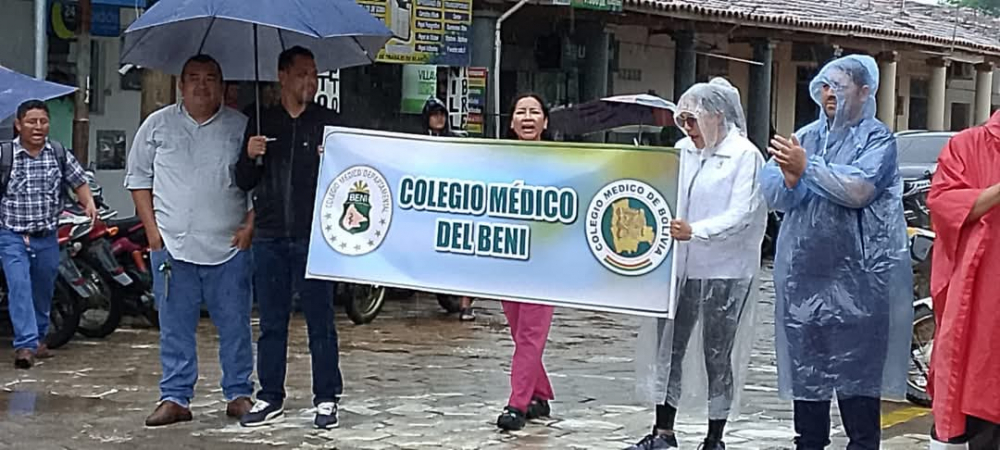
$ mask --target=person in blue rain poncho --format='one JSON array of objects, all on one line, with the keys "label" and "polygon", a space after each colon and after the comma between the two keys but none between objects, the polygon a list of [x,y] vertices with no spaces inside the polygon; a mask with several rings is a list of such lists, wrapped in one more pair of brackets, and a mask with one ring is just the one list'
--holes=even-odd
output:
[{"label": "person in blue rain poncho", "polygon": [[768,151],[774,156],[761,172],[761,185],[770,208],[784,212],[774,263],[776,346],[781,397],[793,399],[797,450],[821,449],[829,444],[831,398],[836,395],[850,444],[848,450],[878,449],[880,440],[880,398],[902,398],[905,394],[912,321],[912,277],[901,198],[902,182],[898,173],[896,140],[888,127],[875,118],[879,72],[872,57],[852,55],[828,63],[810,85],[811,98],[820,106],[820,117],[790,138],[775,136]]}]

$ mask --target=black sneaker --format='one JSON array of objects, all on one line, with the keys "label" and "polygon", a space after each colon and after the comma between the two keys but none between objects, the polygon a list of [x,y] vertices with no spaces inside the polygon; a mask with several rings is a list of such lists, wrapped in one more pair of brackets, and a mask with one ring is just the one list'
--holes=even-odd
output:
[{"label": "black sneaker", "polygon": [[526,419],[531,420],[541,418],[549,417],[551,413],[551,409],[549,404],[547,401],[538,399],[533,399],[529,405],[526,414]]},{"label": "black sneaker", "polygon": [[698,449],[705,450],[725,450],[726,448],[724,443],[720,440],[706,439],[701,445]]},{"label": "black sneaker", "polygon": [[317,407],[317,412],[314,421],[315,427],[319,429],[331,429],[339,426],[339,411],[338,404],[333,402],[322,402]]},{"label": "black sneaker", "polygon": [[634,445],[627,448],[626,450],[657,450],[673,448],[677,448],[678,444],[675,435],[654,434],[647,435],[647,436]]},{"label": "black sneaker", "polygon": [[258,399],[251,409],[249,413],[245,414],[240,420],[241,427],[259,427],[281,422],[284,418],[284,414],[282,405],[273,405],[267,402]]},{"label": "black sneaker", "polygon": [[504,430],[511,431],[522,430],[526,424],[526,418],[525,413],[513,407],[507,406],[504,409],[502,414],[497,418],[497,427]]},{"label": "black sneaker", "polygon": [[459,320],[465,322],[471,321],[475,321],[476,317],[472,308],[471,307],[460,310]]}]

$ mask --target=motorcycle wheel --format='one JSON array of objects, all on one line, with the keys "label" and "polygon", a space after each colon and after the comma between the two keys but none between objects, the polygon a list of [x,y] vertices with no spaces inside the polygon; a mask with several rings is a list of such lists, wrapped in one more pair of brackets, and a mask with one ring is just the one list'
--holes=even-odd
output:
[{"label": "motorcycle wheel", "polygon": [[916,310],[913,325],[913,335],[911,347],[911,358],[907,381],[907,400],[919,406],[930,407],[932,402],[927,390],[927,378],[930,364],[934,338],[935,326],[933,311],[925,307],[921,307]]},{"label": "motorcycle wheel", "polygon": [[54,294],[50,310],[50,321],[49,330],[45,339],[47,346],[52,349],[60,348],[69,342],[78,330],[81,308],[77,298],[71,294],[71,290],[61,282],[56,282]]},{"label": "motorcycle wheel", "polygon": [[377,286],[354,284],[345,285],[345,311],[352,322],[358,325],[362,325],[372,322],[380,312],[384,304],[386,293],[386,288]]},{"label": "motorcycle wheel", "polygon": [[121,322],[124,306],[122,298],[113,294],[110,283],[95,269],[84,261],[76,260],[75,262],[84,278],[92,291],[91,299],[80,300],[86,307],[81,313],[78,330],[83,335],[90,338],[102,338],[108,336],[116,330]]},{"label": "motorcycle wheel", "polygon": [[[143,315],[153,328],[159,329],[160,326],[158,312],[154,304],[151,303],[149,307],[144,304],[140,307]],[[152,291],[147,291],[142,295],[152,298],[153,294]],[[136,300],[141,303],[144,301],[140,298],[141,299]]]},{"label": "motorcycle wheel", "polygon": [[461,311],[461,300],[459,296],[450,295],[444,294],[437,294],[437,299],[440,306],[449,314],[453,314],[457,313]]}]

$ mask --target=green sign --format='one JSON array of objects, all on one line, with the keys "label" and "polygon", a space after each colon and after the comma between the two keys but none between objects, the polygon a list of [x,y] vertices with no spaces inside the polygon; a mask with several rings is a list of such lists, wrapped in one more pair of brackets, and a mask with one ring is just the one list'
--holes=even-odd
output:
[{"label": "green sign", "polygon": [[621,12],[623,9],[623,0],[571,0],[571,6],[575,8],[604,11],[617,12]]},{"label": "green sign", "polygon": [[420,114],[426,101],[437,94],[437,66],[429,65],[418,65],[409,64],[403,66],[403,78],[401,112],[407,114]]}]

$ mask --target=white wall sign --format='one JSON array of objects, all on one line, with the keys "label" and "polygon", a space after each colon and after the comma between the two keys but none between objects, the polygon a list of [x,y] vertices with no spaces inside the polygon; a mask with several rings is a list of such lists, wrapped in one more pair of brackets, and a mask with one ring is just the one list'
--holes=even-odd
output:
[{"label": "white wall sign", "polygon": [[339,71],[321,73],[318,78],[319,81],[317,94],[315,99],[316,103],[340,114],[340,84]]},{"label": "white wall sign", "polygon": [[450,67],[448,73],[448,96],[447,103],[451,128],[457,130],[466,130],[469,110],[468,98],[469,92],[468,76],[466,67]]}]

